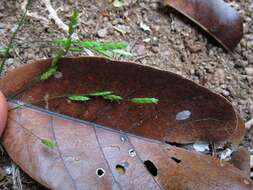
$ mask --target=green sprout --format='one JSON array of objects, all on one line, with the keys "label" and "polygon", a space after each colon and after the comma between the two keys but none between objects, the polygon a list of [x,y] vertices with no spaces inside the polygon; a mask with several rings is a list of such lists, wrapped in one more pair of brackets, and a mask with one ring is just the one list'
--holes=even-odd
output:
[{"label": "green sprout", "polygon": [[64,42],[65,43],[61,43],[61,47],[60,48],[53,57],[53,59],[50,68],[40,76],[40,80],[44,81],[49,79],[51,77],[55,75],[58,69],[58,66],[61,58],[65,56],[69,51],[72,44],[72,35],[73,35],[75,31],[77,26],[78,16],[78,12],[75,10],[74,10],[70,19],[69,27],[68,36]]},{"label": "green sprout", "polygon": [[85,102],[90,100],[90,98],[86,96],[79,95],[75,95],[73,96],[69,96],[68,99],[72,101],[81,102]]},{"label": "green sprout", "polygon": [[103,97],[109,95],[113,94],[112,93],[112,91],[97,91],[99,92],[95,92],[93,93],[87,94],[88,96],[99,97]]},{"label": "green sprout", "polygon": [[50,149],[55,149],[53,148],[57,147],[57,144],[51,140],[49,139],[41,139],[41,143]]},{"label": "green sprout", "polygon": [[154,98],[150,98],[144,97],[146,98],[133,98],[132,97],[131,102],[138,104],[157,104],[159,101],[159,99]]},{"label": "green sprout", "polygon": [[118,102],[122,100],[123,98],[121,96],[113,95],[114,94],[110,95],[103,96],[103,99],[108,100],[112,102]]}]

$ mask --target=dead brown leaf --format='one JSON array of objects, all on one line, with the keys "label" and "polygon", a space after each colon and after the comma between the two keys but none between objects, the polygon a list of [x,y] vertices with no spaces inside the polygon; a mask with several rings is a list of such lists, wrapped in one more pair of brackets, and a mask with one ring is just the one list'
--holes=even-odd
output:
[{"label": "dead brown leaf", "polygon": [[163,4],[171,7],[175,9],[190,19],[201,27],[219,42],[223,47],[229,51],[232,51],[240,41],[243,35],[243,27],[242,22],[238,13],[225,2],[222,0],[204,0],[206,1],[200,0],[162,0]]},{"label": "dead brown leaf", "polygon": [[[61,78],[52,78],[44,82],[33,82],[50,64],[51,60],[44,60],[21,67],[11,72],[0,81],[0,88],[6,96],[10,97],[14,95],[17,100],[32,104],[36,106],[27,105],[11,111],[9,115],[8,125],[3,138],[3,144],[10,156],[26,173],[45,186],[51,189],[157,189],[192,189],[197,190],[210,189],[252,189],[253,184],[246,174],[229,163],[210,156],[186,150],[169,145],[163,142],[189,143],[204,142],[215,144],[231,144],[235,149],[240,142],[245,132],[244,125],[230,103],[224,98],[198,85],[175,74],[146,67],[132,63],[112,61],[102,58],[90,57],[82,58],[65,58],[61,60],[60,66]],[[60,96],[64,94],[85,94],[103,90],[109,90],[125,98],[119,103],[111,103],[99,98],[94,99],[85,103],[74,103],[61,98],[44,102],[44,97]],[[134,97],[154,97],[159,99],[159,104],[139,105],[133,104],[128,100]],[[51,139],[57,144],[56,148],[50,149],[39,142],[41,138]],[[50,111],[43,109],[46,105]],[[15,102],[10,105],[16,107]]]}]

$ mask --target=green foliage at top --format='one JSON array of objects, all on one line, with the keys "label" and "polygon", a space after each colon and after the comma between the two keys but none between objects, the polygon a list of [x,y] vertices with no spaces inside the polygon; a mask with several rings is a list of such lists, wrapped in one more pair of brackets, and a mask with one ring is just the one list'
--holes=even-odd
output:
[{"label": "green foliage at top", "polygon": [[144,97],[146,98],[135,98],[131,99],[132,102],[138,104],[157,104],[159,101],[159,99],[154,98],[150,98]]},{"label": "green foliage at top", "polygon": [[[120,56],[129,57],[134,57],[135,55],[127,50],[128,46],[128,43],[124,42],[104,42],[90,41],[86,41],[74,40],[73,39],[72,44],[75,45],[75,48],[70,48],[69,51],[76,52],[80,52],[84,50],[84,49],[88,49],[92,51],[96,52],[105,56],[111,58],[118,55]],[[56,45],[61,46],[65,45],[67,40],[66,38],[59,38],[61,39],[56,39],[51,42]]]},{"label": "green foliage at top", "polygon": [[68,34],[69,32],[69,37],[71,37],[75,31],[77,26],[79,13],[78,12],[77,10],[74,10],[70,19],[69,29]]},{"label": "green foliage at top", "polygon": [[70,19],[68,35],[69,36],[65,39],[64,43],[61,44],[61,46],[54,56],[52,61],[51,66],[47,71],[40,76],[40,80],[45,81],[43,80],[47,80],[51,77],[54,76],[58,69],[58,65],[60,61],[61,58],[65,56],[68,52],[72,44],[72,36],[76,29],[77,25],[78,16],[78,12],[75,10],[74,10]]},{"label": "green foliage at top", "polygon": [[88,41],[76,41],[75,43],[81,47],[94,50],[97,51],[105,51],[119,49],[126,49],[128,46],[129,45],[125,42],[104,42]]}]

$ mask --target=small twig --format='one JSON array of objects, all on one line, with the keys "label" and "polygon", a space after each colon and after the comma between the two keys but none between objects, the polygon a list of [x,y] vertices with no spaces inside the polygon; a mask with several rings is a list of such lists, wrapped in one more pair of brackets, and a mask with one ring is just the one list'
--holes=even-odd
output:
[{"label": "small twig", "polygon": [[253,118],[251,119],[245,123],[245,127],[246,129],[250,129],[253,125]]},{"label": "small twig", "polygon": [[69,29],[69,28],[58,16],[56,12],[52,6],[50,0],[43,0],[42,2],[45,4],[46,8],[49,13],[49,18],[54,20],[56,25],[67,33],[68,33]]},{"label": "small twig", "polygon": [[26,7],[26,9],[24,13],[22,14],[21,18],[18,22],[18,25],[16,29],[13,33],[10,40],[8,45],[6,49],[6,51],[4,57],[0,66],[0,75],[2,74],[5,63],[6,60],[8,55],[9,55],[10,50],[12,47],[13,42],[18,32],[21,28],[24,23],[29,6],[30,7],[32,0],[28,0]]},{"label": "small twig", "polygon": [[[34,18],[40,21],[44,24],[48,25],[50,21],[46,18],[39,15],[35,12],[31,12],[27,11],[27,16]],[[21,8],[23,11],[24,12],[26,11],[25,7],[26,7],[28,0],[23,0],[25,1],[21,4]]]}]

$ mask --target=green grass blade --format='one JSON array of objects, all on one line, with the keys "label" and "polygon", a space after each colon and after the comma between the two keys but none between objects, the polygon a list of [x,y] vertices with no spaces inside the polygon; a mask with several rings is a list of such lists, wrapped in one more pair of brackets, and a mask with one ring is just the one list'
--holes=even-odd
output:
[{"label": "green grass blade", "polygon": [[153,98],[135,98],[131,99],[132,102],[138,104],[157,104],[159,101],[159,99]]},{"label": "green grass blade", "polygon": [[0,54],[1,56],[5,56],[8,52],[8,49],[6,48],[0,48]]},{"label": "green grass blade", "polygon": [[88,96],[98,97],[102,97],[107,96],[112,94],[112,91],[101,91],[99,92],[89,93]]},{"label": "green grass blade", "polygon": [[78,12],[77,10],[74,10],[71,17],[70,17],[69,32],[68,30],[69,36],[70,38],[75,31],[77,26],[79,13]]},{"label": "green grass blade", "polygon": [[51,149],[55,149],[53,148],[57,147],[57,144],[51,140],[49,139],[41,139],[41,143],[47,147]]},{"label": "green grass blade", "polygon": [[90,100],[90,98],[86,96],[79,95],[75,95],[73,96],[69,96],[68,99],[72,101],[81,102],[85,102]]},{"label": "green grass blade", "polygon": [[121,96],[113,95],[106,95],[108,96],[104,96],[102,97],[106,100],[108,100],[112,102],[118,102],[122,100],[123,98]]},{"label": "green grass blade", "polygon": [[45,72],[40,76],[40,80],[43,81],[47,80],[51,77],[55,75],[58,69],[58,66],[57,65],[53,67],[51,67]]}]

